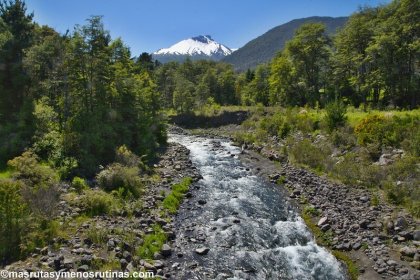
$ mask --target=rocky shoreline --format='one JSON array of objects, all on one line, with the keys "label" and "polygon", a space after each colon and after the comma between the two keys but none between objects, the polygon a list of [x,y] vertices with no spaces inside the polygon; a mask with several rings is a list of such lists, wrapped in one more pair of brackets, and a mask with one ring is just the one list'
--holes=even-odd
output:
[{"label": "rocky shoreline", "polygon": [[[257,147],[250,147],[242,153],[241,158],[257,175],[265,177],[273,183],[277,183],[289,191],[289,197],[299,206],[302,212],[307,207],[317,214],[310,221],[329,237],[329,249],[345,252],[357,265],[360,273],[359,278],[368,280],[375,279],[420,279],[420,223],[402,209],[384,202],[374,205],[371,191],[364,188],[357,188],[333,182],[327,178],[319,176],[307,170],[293,166],[284,159],[268,150]],[[225,137],[223,130],[201,130],[197,133],[210,137]]]},{"label": "rocky shoreline", "polygon": [[[142,207],[138,209],[130,209],[133,214],[129,215],[124,211],[114,216],[96,216],[86,221],[77,222],[77,218],[83,210],[73,206],[63,197],[72,191],[68,185],[63,187],[62,199],[59,205],[60,213],[58,219],[62,223],[68,222],[68,226],[75,229],[68,236],[55,238],[52,244],[43,248],[39,248],[27,259],[13,263],[5,267],[6,270],[19,272],[54,271],[61,272],[70,271],[79,272],[108,270],[129,272],[150,271],[161,279],[171,278],[171,268],[167,266],[165,258],[171,255],[172,251],[171,240],[175,239],[173,217],[162,216],[163,210],[161,202],[170,191],[172,185],[189,176],[196,182],[200,177],[189,159],[189,151],[179,144],[169,143],[159,160],[154,166],[155,173],[162,179],[157,182],[148,182],[142,201]],[[136,247],[141,245],[146,234],[152,233],[154,224],[160,225],[168,238],[160,253],[155,253],[153,260],[145,260],[136,255]],[[78,200],[79,196],[75,196],[72,200]]]},{"label": "rocky shoreline", "polygon": [[[280,162],[270,154],[249,149],[239,155],[244,164],[257,175],[265,177],[272,182],[280,185],[289,191],[289,198],[304,211],[304,207],[309,207],[317,213],[312,220],[322,232],[330,234],[329,248],[344,252],[356,262],[360,271],[360,279],[420,279],[420,238],[419,223],[402,210],[386,204],[373,205],[371,192],[365,189],[351,187],[332,182],[309,171],[292,166],[286,162]],[[173,262],[176,249],[172,246],[175,238],[175,216],[163,217],[161,202],[170,190],[172,185],[185,177],[192,177],[194,181],[199,180],[201,176],[189,160],[189,150],[179,144],[169,143],[158,162],[153,167],[161,179],[157,182],[149,182],[143,198],[143,206],[139,209],[133,209],[133,215],[129,217],[123,212],[116,216],[97,216],[83,223],[70,222],[70,226],[75,227],[75,232],[66,238],[60,237],[55,239],[53,244],[43,248],[38,248],[34,254],[25,260],[13,263],[5,268],[11,271],[91,271],[99,264],[111,263],[112,270],[132,271],[151,271],[162,279],[172,279],[178,266]],[[160,225],[168,238],[160,253],[155,253],[153,260],[140,259],[135,253],[136,246],[141,245],[146,234],[152,233],[154,224]],[[75,208],[63,199],[60,204],[60,221],[64,222],[72,220],[80,214],[81,209]],[[88,233],[93,231],[98,233],[105,232],[98,240],[92,240]],[[132,232],[130,242],[122,237],[121,232]],[[197,190],[192,187],[186,196],[188,200]],[[171,133],[185,133],[181,128],[172,128]],[[63,189],[63,195],[71,191],[68,187]],[[206,254],[206,248],[196,254]],[[185,202],[181,207],[187,207]]]}]

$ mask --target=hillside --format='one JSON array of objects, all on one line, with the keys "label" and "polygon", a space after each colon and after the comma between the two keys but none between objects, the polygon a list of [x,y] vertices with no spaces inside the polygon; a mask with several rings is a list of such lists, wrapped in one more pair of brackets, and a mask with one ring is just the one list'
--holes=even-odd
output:
[{"label": "hillside", "polygon": [[334,33],[336,30],[344,25],[348,18],[346,17],[339,17],[335,18],[331,17],[307,17],[309,18],[296,19],[284,24],[278,26],[272,29],[260,36],[254,39],[230,55],[224,58],[223,61],[233,64],[236,70],[243,71],[249,68],[253,68],[257,65],[268,61],[273,58],[276,53],[284,47],[286,42],[292,38],[296,29],[304,23],[317,22],[321,22],[325,24],[328,33]]}]

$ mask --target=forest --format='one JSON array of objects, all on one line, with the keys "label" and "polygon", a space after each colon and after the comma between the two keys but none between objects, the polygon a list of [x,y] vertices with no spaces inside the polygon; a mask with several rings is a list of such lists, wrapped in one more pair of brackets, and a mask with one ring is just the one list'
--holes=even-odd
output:
[{"label": "forest", "polygon": [[[420,108],[420,2],[416,0],[394,0],[390,4],[377,7],[365,7],[351,15],[346,25],[333,36],[327,36],[324,25],[315,23],[302,25],[281,52],[270,62],[244,72],[235,72],[232,65],[222,62],[200,61],[170,62],[162,65],[146,52],[135,56],[121,38],[111,38],[100,16],[93,16],[64,34],[34,22],[34,15],[28,12],[24,0],[3,1],[0,5],[0,172],[0,263],[6,263],[20,258],[51,238],[47,230],[35,243],[28,232],[23,231],[19,220],[29,218],[28,210],[37,217],[31,219],[33,228],[46,223],[50,218],[51,210],[34,204],[33,197],[58,196],[56,186],[59,181],[74,182],[75,186],[84,186],[84,179],[102,179],[109,185],[106,177],[114,171],[119,174],[126,195],[140,196],[135,186],[138,178],[156,156],[159,148],[166,144],[168,122],[171,115],[215,111],[223,106],[268,107],[276,112],[264,120],[258,119],[247,121],[248,128],[259,130],[261,138],[251,140],[247,134],[238,135],[238,141],[249,144],[272,136],[284,138],[293,127],[288,125],[277,115],[298,114],[298,108],[304,108],[308,111],[327,110],[330,115],[328,132],[343,126],[347,108],[355,108],[363,112],[374,110],[397,110],[402,112]],[[380,144],[398,146],[404,135],[411,141],[407,146],[412,156],[410,166],[417,162],[419,154],[419,116],[410,116],[410,120],[381,128],[381,134],[392,128],[395,133]],[[372,133],[382,123],[380,118],[359,128],[362,139],[360,143],[377,144],[382,136]],[[312,120],[310,134],[320,123]],[[329,170],[324,166],[319,166],[322,171]],[[410,205],[419,211],[410,199]],[[380,156],[376,147],[376,160]],[[264,114],[256,112],[260,119]],[[397,130],[398,124],[405,129]]]}]

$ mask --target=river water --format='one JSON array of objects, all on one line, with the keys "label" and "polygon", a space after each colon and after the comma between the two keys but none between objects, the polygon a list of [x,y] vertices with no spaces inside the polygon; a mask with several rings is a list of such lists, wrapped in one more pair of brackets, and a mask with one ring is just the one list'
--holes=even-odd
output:
[{"label": "river water", "polygon": [[[204,177],[194,185],[193,197],[186,199],[175,220],[176,230],[175,249],[170,261],[176,269],[175,279],[338,279],[348,279],[341,264],[326,250],[316,244],[311,234],[294,208],[288,203],[284,193],[280,188],[252,174],[235,155],[241,150],[227,140],[203,138],[189,135],[171,134],[170,141],[182,144],[190,150],[190,159]],[[204,247],[210,249],[206,255],[199,255],[195,250]]]}]

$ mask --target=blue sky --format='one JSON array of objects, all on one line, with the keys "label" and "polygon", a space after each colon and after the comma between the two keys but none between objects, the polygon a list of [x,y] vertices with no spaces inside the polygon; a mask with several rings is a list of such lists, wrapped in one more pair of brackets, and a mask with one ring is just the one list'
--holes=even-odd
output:
[{"label": "blue sky", "polygon": [[244,0],[177,0],[44,0],[26,0],[28,11],[35,13],[35,21],[41,24],[46,24],[63,33],[68,29],[72,31],[75,24],[84,24],[86,19],[92,15],[103,15],[105,26],[110,31],[113,38],[121,37],[130,47],[134,56],[144,51],[150,52],[169,46],[181,40],[198,35],[211,35],[215,40],[232,48],[238,48],[272,28],[293,19],[312,16],[346,16],[356,11],[359,6],[373,6],[390,2],[390,0]]}]

